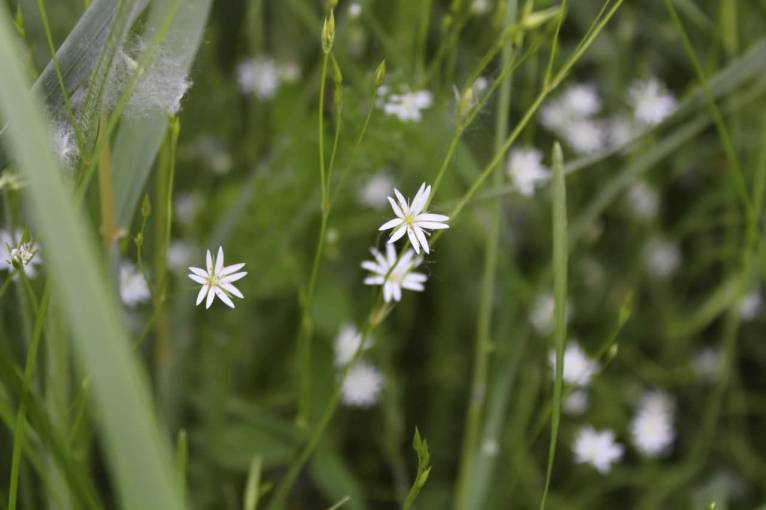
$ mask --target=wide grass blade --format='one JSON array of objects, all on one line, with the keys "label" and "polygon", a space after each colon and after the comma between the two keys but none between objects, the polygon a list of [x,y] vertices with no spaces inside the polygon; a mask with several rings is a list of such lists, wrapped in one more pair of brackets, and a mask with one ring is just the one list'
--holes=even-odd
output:
[{"label": "wide grass blade", "polygon": [[3,86],[0,90],[0,112],[11,125],[7,132],[7,146],[27,182],[26,195],[37,234],[42,242],[49,271],[55,282],[64,317],[73,334],[75,348],[82,371],[90,377],[102,438],[123,508],[131,508],[180,510],[182,506],[172,467],[169,443],[160,433],[152,408],[146,377],[130,349],[127,336],[120,324],[118,308],[113,295],[105,284],[107,280],[96,252],[94,241],[66,192],[51,150],[46,148],[48,139],[40,105],[29,95],[7,11],[0,9],[0,67],[4,72]]}]

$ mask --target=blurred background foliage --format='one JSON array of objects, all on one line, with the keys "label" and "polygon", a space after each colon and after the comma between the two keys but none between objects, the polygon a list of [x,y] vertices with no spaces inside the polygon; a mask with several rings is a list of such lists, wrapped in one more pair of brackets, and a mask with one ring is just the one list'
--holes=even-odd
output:
[{"label": "blurred background foliage", "polygon": [[[632,295],[631,314],[605,364],[591,382],[588,409],[580,416],[563,416],[548,508],[701,508],[712,500],[721,508],[757,508],[766,503],[766,403],[764,321],[762,314],[740,318],[740,299],[760,287],[764,274],[762,210],[757,211],[757,242],[746,245],[747,214],[739,202],[731,166],[700,92],[700,84],[663,1],[625,2],[553,97],[572,82],[593,83],[601,98],[605,116],[629,111],[625,93],[633,81],[656,75],[686,108],[624,147],[585,157],[566,147],[568,209],[570,242],[568,335],[594,356],[610,339],[627,296]],[[295,341],[300,319],[299,293],[309,276],[320,218],[317,123],[321,59],[320,32],[327,6],[311,0],[220,0],[214,3],[189,77],[193,84],[182,103],[174,194],[173,238],[193,248],[188,265],[201,265],[204,250],[224,246],[228,262],[246,262],[249,275],[238,283],[245,297],[233,311],[219,305],[207,310],[193,307],[196,290],[182,270],[175,272],[168,297],[169,355],[157,356],[150,332],[140,351],[151,377],[158,411],[169,437],[182,428],[189,434],[188,501],[193,508],[239,508],[253,456],[262,457],[264,486],[278,482],[307,432],[295,419],[298,364]],[[487,182],[424,264],[429,278],[425,293],[409,293],[374,334],[374,346],[366,356],[382,370],[385,380],[380,402],[370,409],[341,408],[292,492],[289,508],[326,508],[348,494],[347,508],[395,508],[405,496],[417,465],[410,444],[415,425],[428,440],[433,468],[416,507],[449,508],[454,497],[471,383],[482,270],[494,199],[500,195],[501,215],[493,296],[485,420],[498,419],[497,435],[483,436],[480,454],[488,462],[475,470],[473,482],[484,491],[469,508],[537,508],[545,480],[552,386],[549,339],[529,323],[538,297],[552,292],[550,191],[544,184],[529,198],[512,191],[503,165],[500,193]],[[376,228],[391,215],[387,207],[370,207],[359,196],[372,177],[382,172],[409,197],[421,182],[432,182],[456,129],[456,100],[452,89],[465,90],[470,72],[502,31],[503,1],[476,15],[469,2],[435,0],[362,1],[360,16],[349,15],[349,1],[337,5],[334,53],[344,76],[342,121],[335,184],[345,172],[349,176],[334,198],[313,306],[312,415],[321,413],[334,387],[333,342],[344,322],[361,325],[375,300],[359,266],[371,245],[383,246]],[[724,82],[717,97],[750,193],[757,188],[758,169],[766,162],[764,87],[766,1],[675,0],[676,6],[706,75]],[[623,459],[606,475],[573,462],[571,447],[582,425],[614,429],[620,442],[630,445],[629,424],[643,391],[662,389],[675,400],[674,442],[666,455],[649,460],[628,445]],[[465,133],[431,209],[447,213],[494,155],[495,98],[491,99]],[[435,100],[420,122],[403,122],[376,109],[358,153],[353,148],[375,94],[374,69],[385,57],[388,86],[431,90]],[[536,41],[540,47],[513,73],[509,128],[513,128],[540,91],[555,24],[528,33],[524,48]],[[267,99],[241,92],[237,69],[247,58],[266,57],[298,67],[300,75]],[[31,80],[50,58],[35,1],[20,1]],[[571,54],[602,6],[597,2],[571,2],[561,32],[561,61]],[[10,291],[2,300],[3,335],[19,366],[23,366],[22,302]],[[73,456],[85,464],[102,495],[111,489],[90,425],[74,443]],[[677,271],[662,279],[646,267],[647,242],[659,236],[676,244],[681,255]],[[62,41],[85,9],[82,0],[45,1],[54,41]],[[658,213],[646,221],[635,217],[626,191],[639,180],[657,192]],[[707,347],[721,353],[728,377],[702,379],[694,367],[694,357]],[[436,52],[454,24],[443,28],[455,5],[466,24],[436,73],[429,73]],[[555,135],[533,120],[516,143],[541,148],[547,165]],[[46,500],[39,481],[25,468],[21,485],[24,507],[41,508]],[[154,312],[151,303],[125,310],[125,322],[136,339]],[[120,258],[136,260],[132,238],[142,226],[138,213],[120,243]],[[3,194],[6,217],[24,218],[17,193]],[[94,233],[98,229],[98,190],[91,186],[86,204]],[[740,80],[724,70],[749,56],[750,75]],[[146,228],[145,258],[153,261],[154,210]],[[332,87],[327,87],[327,134],[335,127]],[[2,487],[6,487],[11,455],[0,457]],[[741,276],[743,252],[753,252],[751,269]],[[150,176],[145,192],[157,204],[155,179]],[[491,81],[501,70],[494,61],[483,74]],[[13,432],[5,427],[0,444],[12,445]],[[691,135],[675,138],[699,118]],[[537,0],[535,11],[558,4]],[[742,277],[746,283],[732,291],[732,280]],[[73,386],[67,400],[71,406],[78,396]]]}]

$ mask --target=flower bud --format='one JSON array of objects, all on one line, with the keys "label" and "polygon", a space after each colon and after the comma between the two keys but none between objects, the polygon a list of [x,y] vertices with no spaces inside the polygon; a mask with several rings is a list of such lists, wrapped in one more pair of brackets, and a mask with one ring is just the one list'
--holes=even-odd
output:
[{"label": "flower bud", "polygon": [[324,21],[321,38],[323,52],[328,55],[332,49],[335,33],[335,23],[333,11],[331,10],[329,15]]},{"label": "flower bud", "polygon": [[384,83],[386,75],[386,69],[385,58],[377,67],[375,71],[375,77],[374,75],[375,83],[376,88],[380,87]]}]

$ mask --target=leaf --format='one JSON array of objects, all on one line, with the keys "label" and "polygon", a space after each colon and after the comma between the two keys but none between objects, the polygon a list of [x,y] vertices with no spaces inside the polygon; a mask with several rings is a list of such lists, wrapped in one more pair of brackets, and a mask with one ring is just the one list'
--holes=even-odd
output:
[{"label": "leaf", "polygon": [[411,507],[421,490],[425,485],[430,475],[431,470],[430,461],[430,455],[427,442],[421,435],[416,426],[413,438],[412,446],[416,453],[418,461],[418,466],[416,475],[413,483],[404,503],[403,508],[406,510]]},{"label": "leaf", "polygon": [[107,279],[96,251],[96,244],[66,190],[49,144],[41,107],[30,94],[18,56],[19,52],[6,11],[0,8],[0,66],[3,70],[3,86],[0,90],[0,113],[9,123],[5,144],[27,181],[26,198],[33,223],[45,249],[48,269],[55,283],[65,322],[71,332],[81,371],[92,379],[92,394],[97,409],[98,423],[108,462],[123,508],[157,508],[180,510],[182,506],[172,468],[170,446],[161,433],[153,410],[146,376],[129,346],[127,335],[122,327],[114,294],[105,284]]}]

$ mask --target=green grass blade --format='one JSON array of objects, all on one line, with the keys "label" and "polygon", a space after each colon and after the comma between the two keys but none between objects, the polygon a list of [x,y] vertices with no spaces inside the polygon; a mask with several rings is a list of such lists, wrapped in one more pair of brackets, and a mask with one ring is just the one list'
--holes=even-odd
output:
[{"label": "green grass blade", "polygon": [[556,353],[555,376],[551,425],[551,431],[545,485],[539,509],[544,510],[550,484],[558,436],[563,383],[563,358],[566,335],[566,309],[568,245],[565,176],[563,169],[563,158],[560,145],[556,143],[553,150],[553,180],[552,184],[553,206],[553,266],[555,305],[554,310],[554,342]]},{"label": "green grass blade", "polygon": [[57,284],[56,289],[66,321],[73,334],[75,347],[82,370],[90,376],[104,444],[123,508],[135,508],[180,510],[182,506],[174,479],[168,440],[162,437],[153,412],[146,378],[129,347],[127,336],[121,326],[115,298],[105,284],[106,278],[96,254],[94,239],[87,232],[66,192],[51,150],[39,150],[47,145],[48,137],[39,106],[29,94],[7,12],[0,9],[0,66],[4,71],[4,85],[0,93],[0,112],[12,126],[7,133],[7,146],[27,181],[26,195],[34,223],[44,247],[49,271]]},{"label": "green grass blade", "polygon": [[[167,115],[161,111],[151,111],[138,118],[128,118],[124,119],[117,133],[114,145],[114,166],[115,220],[118,227],[128,228],[161,145],[167,124]],[[207,20],[212,0],[185,0],[178,8],[171,26],[166,35],[160,53],[173,55],[183,68],[190,69],[200,43]],[[150,11],[148,25],[144,32],[149,34],[163,23],[167,15],[167,11],[163,3],[154,2]]]},{"label": "green grass blade", "polygon": [[243,509],[246,510],[257,510],[257,506],[259,497],[260,483],[262,464],[262,460],[260,456],[257,455],[252,458],[249,470],[245,489]]}]

